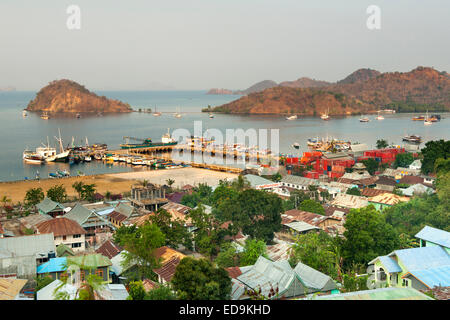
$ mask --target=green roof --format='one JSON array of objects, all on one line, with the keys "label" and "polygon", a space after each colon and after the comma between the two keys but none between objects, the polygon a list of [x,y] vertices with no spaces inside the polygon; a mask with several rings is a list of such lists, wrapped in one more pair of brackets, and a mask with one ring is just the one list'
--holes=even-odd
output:
[{"label": "green roof", "polygon": [[312,299],[317,300],[435,300],[430,297],[422,293],[415,289],[411,288],[392,288],[383,288],[370,290],[366,290],[346,293],[338,294],[334,294],[322,296],[317,296]]},{"label": "green roof", "polygon": [[70,256],[74,256],[75,254],[72,249],[65,245],[65,244],[61,244],[57,246],[56,251],[58,257]]},{"label": "green roof", "polygon": [[40,212],[41,211],[44,213],[48,213],[56,209],[60,210],[64,210],[65,207],[62,205],[46,197],[37,205],[36,206]]},{"label": "green roof", "polygon": [[83,255],[79,256],[67,257],[68,263],[68,265],[74,263],[83,267],[92,268],[96,268],[109,266],[113,265],[110,259],[100,254],[90,254],[88,255]]}]

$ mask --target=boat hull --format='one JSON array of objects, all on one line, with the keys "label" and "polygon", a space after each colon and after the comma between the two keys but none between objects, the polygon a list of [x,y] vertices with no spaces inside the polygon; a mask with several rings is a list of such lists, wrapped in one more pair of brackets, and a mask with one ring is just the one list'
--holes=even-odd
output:
[{"label": "boat hull", "polygon": [[131,149],[142,148],[159,147],[168,146],[172,146],[177,144],[177,142],[165,143],[159,143],[155,142],[157,143],[145,144],[122,144],[120,145],[121,149]]}]

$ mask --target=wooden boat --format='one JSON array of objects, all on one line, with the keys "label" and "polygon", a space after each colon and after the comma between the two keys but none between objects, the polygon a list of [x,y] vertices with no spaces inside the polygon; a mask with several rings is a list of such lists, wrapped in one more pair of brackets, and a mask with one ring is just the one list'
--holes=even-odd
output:
[{"label": "wooden boat", "polygon": [[23,153],[23,159],[26,163],[35,164],[41,164],[44,162],[44,158],[40,155],[35,152],[29,150],[25,150]]},{"label": "wooden boat", "polygon": [[325,113],[321,115],[321,119],[327,121],[330,119],[329,114],[329,107],[327,113]]},{"label": "wooden boat", "polygon": [[384,118],[381,114],[380,116],[380,111],[378,111],[378,116],[374,119],[379,120],[384,120]]},{"label": "wooden boat", "polygon": [[50,118],[47,112],[44,111],[41,115],[40,117],[41,119],[48,120]]},{"label": "wooden boat", "polygon": [[295,120],[299,117],[296,115],[291,115],[293,116],[286,117],[286,120]]},{"label": "wooden boat", "polygon": [[155,108],[155,113],[154,111],[153,116],[157,117],[162,115],[162,113],[161,112],[157,112],[156,106]]},{"label": "wooden boat", "polygon": [[363,117],[358,120],[361,122],[369,122],[370,121],[368,117]]},{"label": "wooden boat", "polygon": [[406,142],[415,143],[421,143],[421,137],[416,135],[409,135],[404,136],[402,140]]},{"label": "wooden boat", "polygon": [[425,116],[421,115],[423,116],[416,116],[411,119],[414,121],[423,121],[425,120]]}]

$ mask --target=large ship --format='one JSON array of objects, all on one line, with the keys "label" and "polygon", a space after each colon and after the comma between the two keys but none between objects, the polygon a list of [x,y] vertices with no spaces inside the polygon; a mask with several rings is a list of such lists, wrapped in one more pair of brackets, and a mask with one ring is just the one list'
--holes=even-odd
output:
[{"label": "large ship", "polygon": [[421,143],[421,137],[416,135],[405,135],[402,140],[406,142],[415,143]]},{"label": "large ship", "polygon": [[[162,141],[160,142],[154,142],[149,138],[144,139],[131,137],[122,137],[126,140],[126,144],[120,144],[121,149],[125,149],[146,148],[152,147],[169,146],[175,145],[178,143],[171,136],[169,130],[168,131],[168,132],[162,136]],[[136,144],[129,143],[129,140],[142,141],[139,143],[134,143]]]}]

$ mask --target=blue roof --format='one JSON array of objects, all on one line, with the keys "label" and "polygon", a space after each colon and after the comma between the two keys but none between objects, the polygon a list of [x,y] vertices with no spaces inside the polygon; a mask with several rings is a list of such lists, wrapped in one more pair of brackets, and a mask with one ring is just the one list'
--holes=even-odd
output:
[{"label": "blue roof", "polygon": [[386,271],[390,273],[401,272],[402,270],[401,268],[395,260],[387,256],[380,256],[379,259],[383,266],[387,269]]},{"label": "blue roof", "polygon": [[450,256],[442,247],[438,246],[434,246],[432,247],[428,247],[414,248],[399,250],[394,251],[398,258],[409,272],[417,270],[421,270],[434,268],[446,266],[450,266]]},{"label": "blue roof", "polygon": [[66,257],[60,257],[56,258],[51,259],[47,262],[37,267],[37,272],[38,274],[42,274],[54,272],[60,272],[65,270],[67,266],[67,262]]},{"label": "blue roof", "polygon": [[450,286],[450,265],[448,266],[440,267],[424,270],[411,271],[410,274],[419,280],[430,288],[432,288],[436,286],[440,286],[445,287]]},{"label": "blue roof", "polygon": [[418,232],[415,236],[417,238],[431,242],[445,247],[450,248],[450,232],[434,228],[429,226],[425,226],[422,230]]}]

